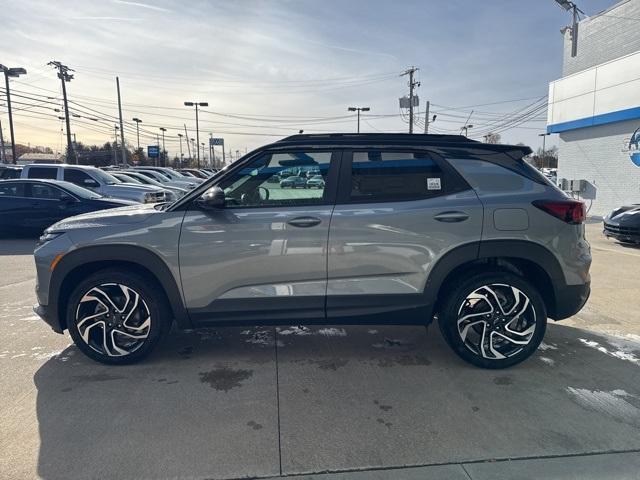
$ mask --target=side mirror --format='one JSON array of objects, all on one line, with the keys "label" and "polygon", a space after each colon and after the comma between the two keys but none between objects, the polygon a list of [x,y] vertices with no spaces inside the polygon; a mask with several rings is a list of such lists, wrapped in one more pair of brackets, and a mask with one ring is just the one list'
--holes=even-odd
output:
[{"label": "side mirror", "polygon": [[84,186],[89,188],[98,186],[98,183],[95,181],[91,179],[85,179],[84,178],[83,183]]},{"label": "side mirror", "polygon": [[199,198],[198,203],[201,207],[208,209],[215,209],[224,207],[225,203],[225,196],[224,192],[219,186],[214,186],[209,189]]},{"label": "side mirror", "polygon": [[59,198],[59,199],[62,204],[67,205],[71,204],[76,202],[76,201],[73,197],[66,195],[64,195]]}]

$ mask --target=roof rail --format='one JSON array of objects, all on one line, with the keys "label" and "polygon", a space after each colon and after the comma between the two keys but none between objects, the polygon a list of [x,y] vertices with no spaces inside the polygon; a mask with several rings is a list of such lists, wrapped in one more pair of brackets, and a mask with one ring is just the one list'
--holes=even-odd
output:
[{"label": "roof rail", "polygon": [[478,142],[461,135],[433,134],[386,133],[328,133],[324,134],[297,134],[286,137],[278,141],[279,142],[305,141],[314,140],[368,140],[372,141],[377,140],[394,141],[423,142],[444,142],[467,143],[478,143]]}]

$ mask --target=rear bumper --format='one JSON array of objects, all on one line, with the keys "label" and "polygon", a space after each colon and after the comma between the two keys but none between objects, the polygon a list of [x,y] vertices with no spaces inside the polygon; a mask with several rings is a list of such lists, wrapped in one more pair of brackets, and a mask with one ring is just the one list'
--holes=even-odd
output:
[{"label": "rear bumper", "polygon": [[61,328],[56,310],[58,310],[50,305],[48,306],[37,304],[33,308],[34,313],[41,317],[56,333],[63,334],[63,329]]},{"label": "rear bumper", "polygon": [[556,307],[554,312],[550,312],[549,316],[555,320],[562,320],[570,317],[579,312],[586,303],[590,294],[590,282],[579,285],[567,285],[555,291],[556,301]]}]

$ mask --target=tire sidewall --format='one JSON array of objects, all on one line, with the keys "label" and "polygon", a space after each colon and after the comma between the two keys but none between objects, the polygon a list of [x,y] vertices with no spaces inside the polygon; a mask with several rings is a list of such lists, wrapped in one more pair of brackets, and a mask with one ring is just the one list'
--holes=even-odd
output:
[{"label": "tire sidewall", "polygon": [[[452,287],[439,313],[438,318],[440,329],[445,339],[456,354],[466,361],[481,368],[498,369],[512,366],[525,360],[535,352],[543,339],[546,330],[547,318],[545,303],[537,289],[523,278],[508,272],[491,272],[474,275]],[[469,350],[460,337],[457,329],[458,309],[468,295],[476,289],[482,286],[497,283],[504,284],[518,288],[528,297],[535,311],[536,319],[536,328],[530,342],[518,353],[505,359],[487,359]]]},{"label": "tire sidewall", "polygon": [[[163,335],[168,330],[169,322],[166,314],[168,308],[156,282],[135,273],[126,273],[116,270],[106,270],[91,275],[85,280],[79,283],[71,294],[66,309],[67,327],[72,338],[77,347],[87,356],[99,362],[112,365],[130,364],[139,361],[150,353]],[[144,343],[133,353],[123,356],[113,357],[101,354],[85,343],[81,336],[77,327],[75,315],[80,299],[92,288],[105,283],[119,283],[131,288],[141,295],[148,307],[151,318],[151,324],[149,334]]]}]

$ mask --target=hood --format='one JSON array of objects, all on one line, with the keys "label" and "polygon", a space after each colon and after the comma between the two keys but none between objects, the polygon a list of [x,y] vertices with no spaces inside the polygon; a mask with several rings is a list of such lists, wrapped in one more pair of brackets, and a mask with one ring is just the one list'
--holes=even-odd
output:
[{"label": "hood", "polygon": [[[154,207],[157,204],[143,204],[137,203],[132,205],[114,208],[87,213],[67,218],[50,226],[46,231],[66,231],[81,228],[100,227],[116,225],[135,224],[145,221],[151,215],[160,213],[162,211]],[[107,201],[111,202],[113,200],[109,199]]]},{"label": "hood", "polygon": [[618,224],[623,224],[629,222],[640,224],[640,204],[633,204],[620,207],[615,210],[605,218],[608,222]]},{"label": "hood", "polygon": [[111,206],[111,208],[123,207],[128,206],[140,206],[140,203],[132,200],[119,199],[115,198],[102,197],[100,198],[94,198],[90,200],[98,205]]}]

